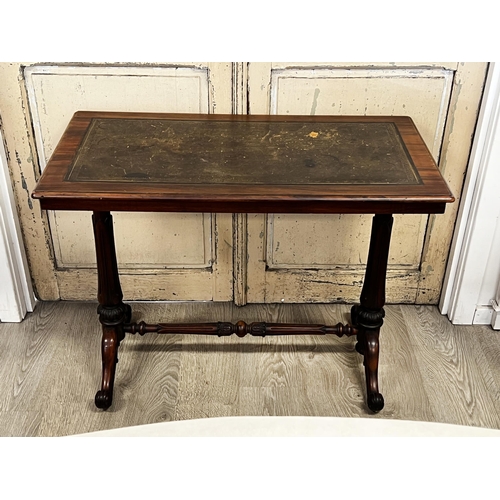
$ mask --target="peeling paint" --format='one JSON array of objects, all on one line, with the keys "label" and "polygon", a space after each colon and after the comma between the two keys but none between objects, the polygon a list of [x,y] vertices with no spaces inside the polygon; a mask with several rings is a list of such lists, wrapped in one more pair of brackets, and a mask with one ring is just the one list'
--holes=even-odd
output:
[{"label": "peeling paint", "polygon": [[20,156],[17,150],[15,150],[15,152],[16,162],[17,162],[19,167],[21,167],[22,163],[20,157]]},{"label": "peeling paint", "polygon": [[[33,208],[33,204],[30,196],[30,192],[27,185],[26,180],[21,172],[21,183],[23,190],[25,190],[27,194],[28,205],[31,211]],[[17,153],[16,151],[16,155],[17,157]]]},{"label": "peeling paint", "polygon": [[208,82],[210,98],[211,102],[210,104],[212,109],[212,114],[216,113],[216,106],[217,108],[216,99],[216,92],[215,87],[211,79],[210,71],[209,70],[208,78]]},{"label": "peeling paint", "polygon": [[315,115],[317,107],[318,99],[320,93],[320,89],[318,88],[316,88],[314,92],[313,102],[312,105],[310,114],[313,115]]},{"label": "peeling paint", "polygon": [[[28,231],[31,231],[32,235],[38,234],[38,231],[36,231],[36,225],[40,219],[40,215],[38,212],[36,215],[32,213],[30,214],[26,214],[26,204],[22,203],[21,204],[24,208],[18,207],[24,214],[24,224],[23,224]],[[26,169],[26,164],[24,164],[25,172],[27,178],[27,182],[22,176],[23,175],[19,176],[19,172],[16,172],[16,178],[13,178],[13,182],[17,185],[17,190],[18,200],[22,200],[24,193],[20,190],[22,184],[22,187],[25,191],[27,188],[27,184],[31,184],[32,182],[31,166],[28,172]],[[253,286],[253,290],[259,290],[255,293],[264,293],[267,299],[268,294],[272,297],[275,292],[265,289],[264,286],[267,287],[267,283],[266,285],[262,285],[262,287],[258,286]],[[279,283],[283,285],[288,300],[295,292],[294,290],[290,291],[294,287],[284,281]],[[454,110],[449,110],[448,117],[451,121],[449,125],[449,133],[453,133],[454,117],[455,119],[454,112],[456,111],[456,107]],[[438,263],[436,268],[434,257],[435,250],[431,250],[429,257],[429,261],[433,263],[437,270],[432,270],[433,274],[436,272],[439,274],[440,272],[440,264]],[[315,297],[314,300],[310,300],[311,303],[322,298],[319,294],[316,300],[316,295],[314,291],[314,287],[312,285],[311,288],[310,293]],[[18,146],[20,147],[21,155],[24,159],[28,156],[25,151],[27,148],[22,146]],[[432,290],[434,289],[423,288],[423,290],[428,292],[426,296],[425,295],[425,300],[429,300],[428,296],[433,294]],[[455,130],[455,135],[459,135],[459,129],[458,124],[461,123],[460,116],[457,116],[457,127]],[[223,104],[223,100],[220,94],[218,98],[219,106]],[[28,224],[27,219],[28,217],[34,221],[33,225]],[[465,79],[465,85],[466,83],[464,90],[467,94],[467,88],[468,80]],[[461,90],[457,87],[460,86],[461,88],[461,82],[459,82],[455,91],[459,90],[458,91],[459,94]],[[33,160],[36,166],[36,156],[34,152],[34,158],[30,158],[32,162]],[[452,100],[451,99],[450,106],[456,105],[456,101]],[[358,254],[360,265],[362,262],[361,255]],[[15,164],[12,157],[12,162],[11,169],[16,165]],[[253,272],[254,268],[250,265],[249,272]],[[293,113],[293,109],[285,111],[288,113]],[[388,64],[393,67],[396,63],[392,62]],[[265,90],[266,87],[263,85],[261,85],[261,90]],[[259,260],[259,264],[266,262],[263,260]],[[436,279],[430,276],[429,280],[435,280]],[[315,95],[316,105],[317,101],[318,95]],[[413,285],[408,287],[412,290],[414,289]],[[460,66],[463,67],[465,63],[460,63]],[[25,106],[23,104],[23,110],[26,112]],[[37,255],[41,253],[37,248]],[[215,102],[215,95],[212,95],[212,97]],[[458,99],[458,95],[452,97]],[[17,142],[11,142],[12,146]],[[35,238],[35,236],[31,236],[31,240]],[[424,269],[428,262],[425,262]],[[318,109],[314,109],[315,114]],[[6,116],[10,116],[8,111]],[[11,153],[15,149],[11,148]],[[264,237],[263,235],[259,238],[263,239]],[[299,296],[301,293],[303,296],[303,292],[299,292]],[[329,300],[339,300],[333,298]],[[336,106],[333,102],[332,107]],[[40,260],[41,260],[41,257],[36,257]],[[324,103],[320,103],[320,111],[321,105]],[[340,103],[340,107],[342,107],[342,103]],[[463,109],[463,105],[459,109]],[[307,108],[303,111],[307,112]],[[421,279],[425,279],[424,275]],[[347,285],[343,283],[343,286],[347,286]],[[19,160],[17,160],[19,165],[20,165]],[[299,67],[300,70],[304,68]],[[338,69],[337,66],[333,68]],[[249,257],[247,253],[247,260]],[[337,111],[334,107],[333,110]],[[344,289],[347,291],[349,288]],[[272,285],[268,285],[271,287],[272,289]],[[265,290],[262,292],[262,288]],[[325,288],[323,287],[317,287],[320,288]],[[258,234],[259,229],[256,234]],[[455,150],[453,149],[452,153]],[[27,161],[30,163],[30,160]],[[264,232],[262,231],[261,235]],[[361,284],[361,281],[358,282]],[[310,96],[310,98],[314,96]],[[313,105],[315,104],[313,101]],[[355,256],[355,252],[353,256]],[[398,286],[402,287],[401,285]],[[409,291],[408,289],[405,290]],[[459,100],[462,101],[462,99]],[[20,101],[22,105],[22,102]],[[29,140],[29,134],[28,137]],[[408,284],[410,283],[405,283]],[[412,299],[407,299],[410,300]]]},{"label": "peeling paint", "polygon": [[455,117],[457,110],[458,98],[462,90],[462,85],[463,85],[460,81],[456,81],[454,87],[455,87],[454,92],[454,97],[452,107],[448,114],[451,118],[450,121],[448,137],[452,135],[454,130],[455,121]]}]

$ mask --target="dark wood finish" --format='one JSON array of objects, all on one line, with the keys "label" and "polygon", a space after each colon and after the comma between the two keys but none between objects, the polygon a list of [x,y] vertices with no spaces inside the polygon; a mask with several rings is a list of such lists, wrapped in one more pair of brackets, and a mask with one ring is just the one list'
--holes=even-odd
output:
[{"label": "dark wood finish", "polygon": [[122,330],[126,333],[144,335],[147,333],[170,334],[199,334],[223,336],[228,336],[235,334],[241,338],[248,334],[254,336],[301,335],[321,335],[332,334],[340,337],[357,335],[357,329],[349,324],[345,325],[339,322],[336,326],[331,326],[315,324],[296,324],[255,322],[248,324],[241,320],[235,324],[227,322],[199,323],[170,323],[148,324],[142,321],[139,323],[133,323],[124,325]]},{"label": "dark wood finish", "polygon": [[[126,333],[143,335],[147,332],[220,335],[267,335],[328,334],[358,336],[356,348],[364,358],[368,408],[377,413],[385,403],[378,385],[379,335],[384,316],[385,284],[393,213],[443,213],[446,203],[455,201],[410,117],[322,116],[264,116],[78,112],[73,117],[49,162],[33,194],[43,209],[94,211],[93,219],[98,271],[99,319],[103,326],[102,351],[102,383],[94,401],[99,408],[106,409],[111,406],[118,348]],[[240,322],[236,323],[157,324],[131,323],[131,307],[123,303],[116,258],[111,211],[130,211],[268,213],[374,213],[367,268],[359,305],[353,307],[351,312],[352,326],[339,323],[335,326]]]},{"label": "dark wood finish", "polygon": [[379,336],[380,328],[383,324],[385,299],[385,290],[387,266],[393,220],[391,215],[383,215],[377,214],[373,219],[368,258],[364,281],[360,299],[360,305],[353,307],[351,317],[352,322],[358,329],[358,340],[356,348],[364,357],[368,407],[375,412],[380,411],[384,405],[384,399],[378,388]]},{"label": "dark wood finish", "polygon": [[[73,117],[49,162],[33,194],[34,198],[40,200],[42,209],[109,211],[121,210],[132,211],[217,212],[244,213],[443,213],[446,204],[454,199],[439,172],[431,155],[410,117],[316,116],[204,115],[89,112],[78,112]],[[413,163],[417,182],[410,176],[407,182],[372,184],[374,177],[368,168],[362,168],[368,159],[365,152],[360,153],[360,135],[352,151],[357,157],[344,166],[351,174],[344,173],[344,179],[353,173],[353,166],[364,172],[354,183],[299,183],[269,184],[236,181],[241,165],[237,162],[228,166],[213,165],[219,179],[223,173],[233,172],[233,183],[194,184],[164,181],[160,182],[100,181],[68,181],[77,153],[94,119],[133,120],[148,120],[193,122],[198,127],[204,123],[207,128],[216,124],[225,123],[241,130],[242,125],[263,127],[280,126],[285,129],[291,124],[314,128],[348,126],[389,126],[398,130],[390,139],[400,143],[384,151],[399,151],[399,158],[405,158],[401,151],[406,151],[407,156],[398,175],[410,173],[408,162]],[[329,155],[332,164],[341,163],[330,148],[328,155],[322,152],[327,143],[321,139],[302,161],[323,155],[323,170],[328,169],[324,159]],[[245,165],[248,171],[257,168],[262,160],[257,148],[253,148],[254,154]],[[271,149],[268,153],[283,158],[283,154]],[[287,170],[287,162],[276,164]],[[196,151],[190,151],[191,162]],[[392,164],[393,174],[398,164]],[[304,164],[305,172],[311,170]],[[199,165],[204,163],[200,155]],[[380,164],[379,154],[375,160]],[[173,153],[165,146],[168,154]]]},{"label": "dark wood finish", "polygon": [[98,277],[98,297],[99,305],[97,311],[103,328],[102,347],[102,362],[103,366],[101,390],[96,393],[95,400],[96,406],[105,410],[111,406],[115,374],[115,369],[118,359],[117,355],[119,346],[124,337],[123,324],[131,321],[131,306],[122,302],[123,296],[119,279],[115,248],[112,215],[108,212],[95,212],[92,217],[94,232]]}]

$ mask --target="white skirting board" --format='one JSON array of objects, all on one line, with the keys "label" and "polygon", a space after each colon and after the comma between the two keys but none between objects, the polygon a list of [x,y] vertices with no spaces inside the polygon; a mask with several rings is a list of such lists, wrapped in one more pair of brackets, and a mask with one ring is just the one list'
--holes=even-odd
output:
[{"label": "white skirting board", "polygon": [[491,325],[494,330],[500,330],[500,306],[494,299],[490,305],[477,305],[475,311],[473,320],[473,324],[480,325]]},{"label": "white skirting board", "polygon": [[492,315],[490,323],[493,329],[498,330],[500,330],[500,304],[497,298],[497,300],[492,301]]}]

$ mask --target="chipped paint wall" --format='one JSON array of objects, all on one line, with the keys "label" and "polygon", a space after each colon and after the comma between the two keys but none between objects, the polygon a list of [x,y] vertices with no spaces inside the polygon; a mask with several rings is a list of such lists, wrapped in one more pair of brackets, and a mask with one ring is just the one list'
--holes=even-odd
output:
[{"label": "chipped paint wall", "polygon": [[[482,63],[188,63],[189,68],[206,68],[208,76],[207,111],[219,113],[265,113],[334,114],[395,113],[415,115],[426,141],[455,195],[460,195],[487,66]],[[196,245],[204,245],[203,255],[212,265],[209,275],[197,270],[170,269],[163,278],[157,269],[130,269],[123,275],[123,285],[129,298],[158,299],[229,300],[233,298],[233,271],[236,279],[234,300],[238,303],[287,301],[302,302],[356,301],[362,280],[362,267],[365,256],[366,224],[346,217],[335,230],[321,217],[299,221],[286,216],[273,217],[237,215],[234,219],[228,214],[199,220],[199,232],[211,232],[210,250],[206,238],[198,238]],[[30,196],[47,156],[55,145],[73,106],[106,106],[115,87],[109,79],[127,73],[126,66],[100,67],[101,75],[88,76],[92,64],[82,65],[71,74],[56,68],[68,68],[63,65],[20,63],[0,63],[0,109],[10,172],[28,258],[37,296],[46,300],[62,298],[93,299],[95,295],[95,270],[91,269],[92,245],[80,246],[78,242],[89,230],[79,221],[68,216],[57,218],[42,212]],[[447,207],[445,215],[422,219],[417,216],[394,228],[398,235],[391,251],[392,267],[388,284],[388,299],[393,302],[436,303],[438,299],[458,204]],[[146,81],[137,78],[121,100],[135,110],[142,110],[147,105],[159,110],[176,110],[168,104],[175,94],[156,100],[137,97]],[[331,246],[320,241],[327,230],[333,239],[340,238],[348,230],[353,230],[354,241],[332,254]],[[38,65],[40,78],[28,86],[24,68]],[[159,82],[149,75],[149,96],[160,95]],[[38,103],[43,102],[48,115],[35,105],[28,91],[33,92]],[[135,243],[131,247],[130,265],[138,256]],[[191,243],[186,236],[177,249],[182,255],[182,246]],[[420,103],[433,101],[433,112]],[[139,63],[132,67],[140,73],[146,66]],[[177,66],[165,64],[147,68],[164,68]],[[76,223],[80,231],[71,230]]]},{"label": "chipped paint wall", "polygon": [[[418,63],[250,63],[248,68],[249,88],[248,104],[250,113],[259,114],[410,115],[414,121],[457,199],[460,195],[487,67],[487,63],[428,62]],[[248,219],[247,300],[251,302],[354,302],[358,300],[363,278],[371,225],[370,216],[251,215]],[[444,215],[421,216],[417,215],[396,216],[389,260],[387,287],[387,301],[395,303],[437,303],[439,296],[458,206],[458,202],[448,206]]]},{"label": "chipped paint wall", "polygon": [[[83,109],[93,110],[222,113],[230,113],[232,108],[232,65],[228,63],[198,63],[106,66],[89,64],[67,65],[16,63],[1,63],[0,68],[0,107],[11,174],[29,260],[37,295],[43,299],[95,299],[97,282],[90,214],[69,212],[45,213],[30,196],[38,178],[73,113]],[[115,219],[118,259],[123,273],[122,282],[125,298],[132,299],[230,300],[232,296],[232,246],[218,245],[219,241],[232,241],[232,215],[191,214],[116,214]]]},{"label": "chipped paint wall", "polygon": [[7,156],[22,232],[36,295],[49,299],[59,299],[59,294],[54,272],[53,259],[45,215],[31,199],[30,194],[39,176],[39,168],[36,159],[36,150],[34,146],[30,115],[27,104],[27,98],[22,71],[23,64],[18,63],[0,63],[0,112]]}]

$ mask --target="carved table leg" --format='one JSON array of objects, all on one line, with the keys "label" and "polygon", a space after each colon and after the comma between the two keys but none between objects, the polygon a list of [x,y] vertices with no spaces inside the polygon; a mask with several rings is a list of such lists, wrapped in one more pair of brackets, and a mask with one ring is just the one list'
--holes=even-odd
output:
[{"label": "carved table leg", "polygon": [[393,219],[392,215],[378,214],[374,216],[365,278],[360,299],[361,304],[353,307],[351,311],[352,324],[358,328],[358,341],[355,349],[364,356],[364,361],[367,392],[367,405],[374,412],[380,411],[384,405],[384,400],[378,389],[379,337],[380,327],[382,326],[384,316],[386,272]]},{"label": "carved table leg", "polygon": [[114,240],[112,215],[108,212],[94,212],[92,219],[94,230],[98,277],[98,297],[99,305],[97,311],[99,315],[99,320],[103,326],[102,349],[102,385],[95,397],[95,403],[97,407],[106,410],[112,405],[113,390],[118,348],[124,337],[123,324],[131,321],[131,306],[122,302],[123,296],[119,279]]}]

